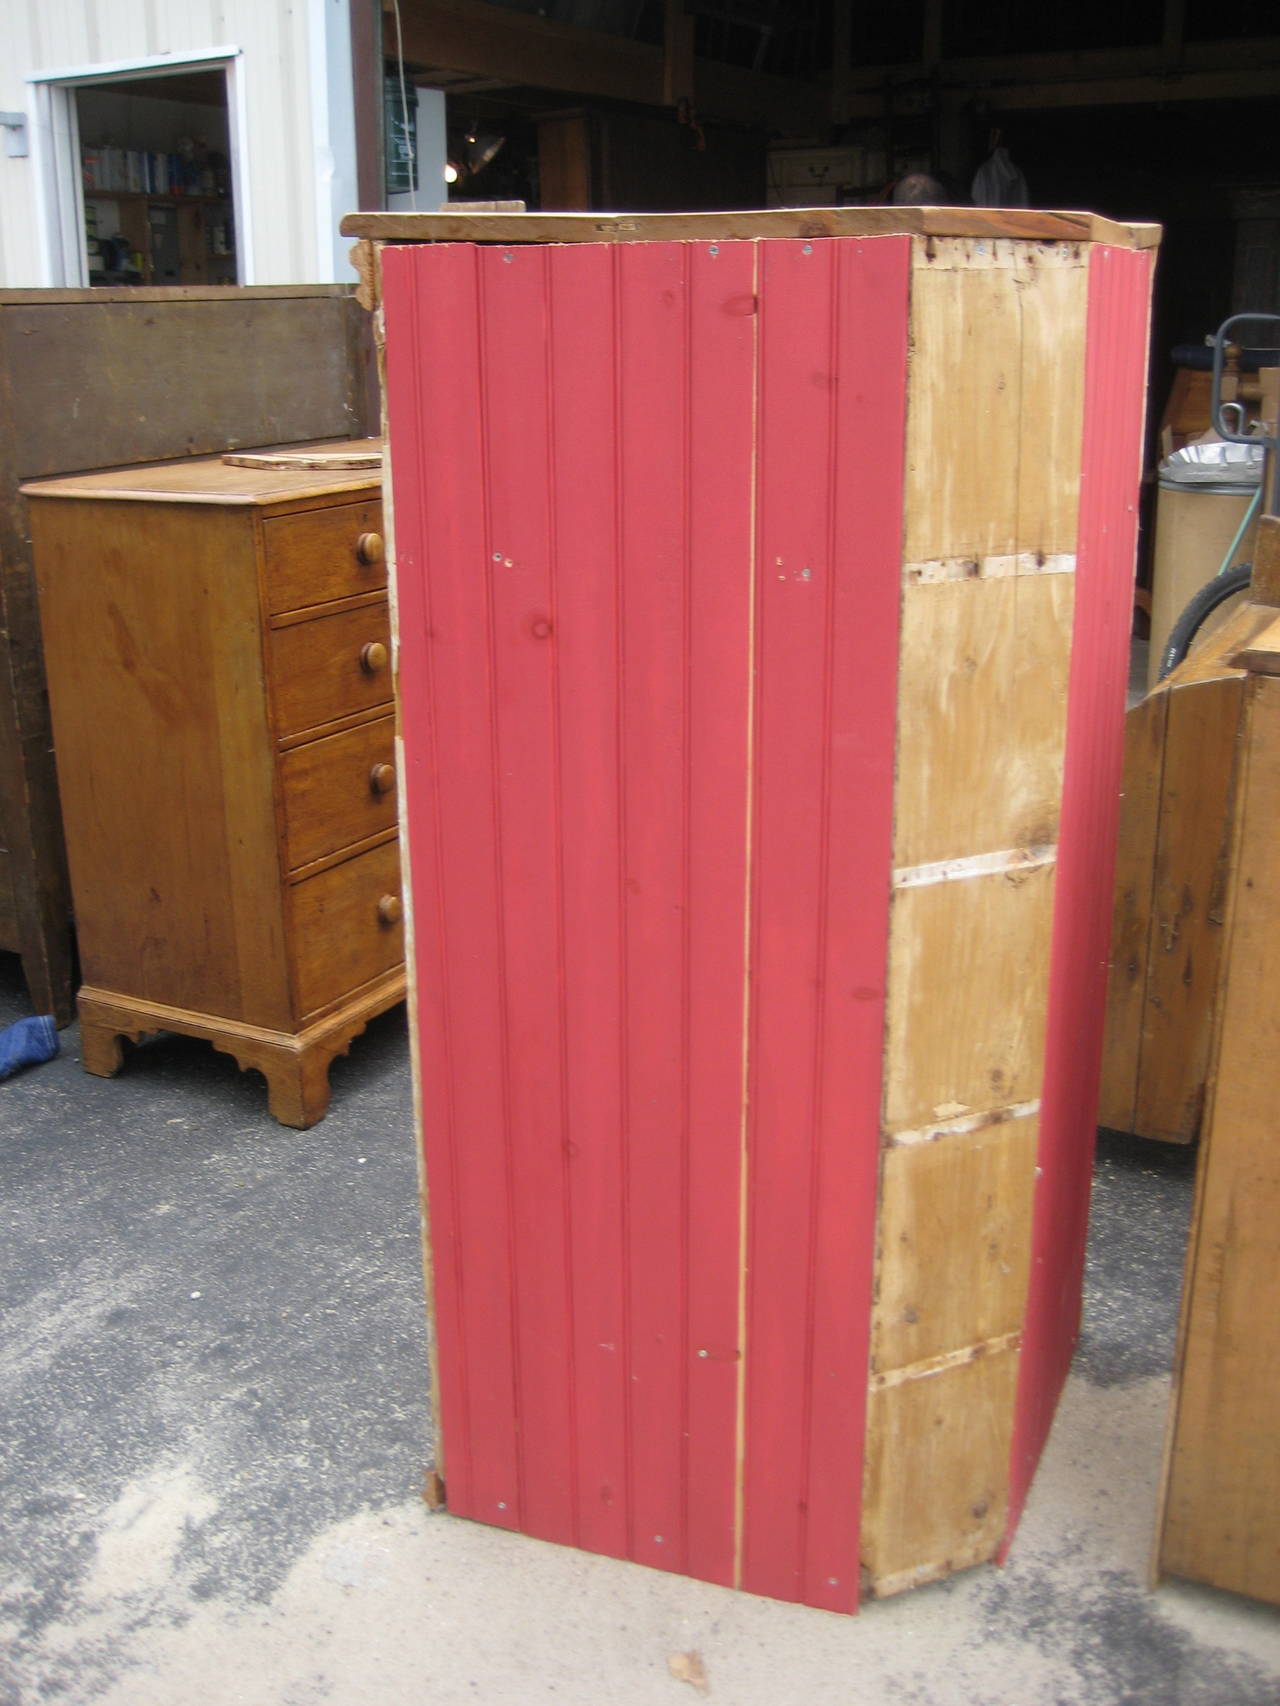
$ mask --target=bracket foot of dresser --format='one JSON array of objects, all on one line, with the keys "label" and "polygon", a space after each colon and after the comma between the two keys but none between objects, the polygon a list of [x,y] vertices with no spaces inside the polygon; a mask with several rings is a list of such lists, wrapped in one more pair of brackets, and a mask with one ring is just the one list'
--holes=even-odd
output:
[{"label": "bracket foot of dresser", "polygon": [[282,1124],[304,1130],[318,1123],[327,1111],[330,1097],[328,1073],[334,1059],[348,1052],[352,1041],[363,1032],[370,1020],[405,998],[405,974],[403,968],[369,985],[296,1034],[259,1028],[87,988],[78,995],[83,1069],[95,1075],[112,1077],[123,1064],[122,1038],[136,1043],[146,1035],[164,1031],[203,1039],[235,1059],[241,1070],[256,1069],[267,1079],[269,1112]]}]

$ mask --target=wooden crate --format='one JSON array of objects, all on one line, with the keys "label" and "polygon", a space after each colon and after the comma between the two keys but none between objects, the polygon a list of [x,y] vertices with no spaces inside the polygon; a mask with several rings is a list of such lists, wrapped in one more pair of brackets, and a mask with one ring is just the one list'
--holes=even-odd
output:
[{"label": "wooden crate", "polygon": [[1201,1130],[1222,949],[1231,799],[1246,675],[1236,656],[1273,621],[1280,602],[1280,519],[1260,519],[1250,595],[1184,662],[1128,713],[1098,1123],[1110,1128],[1164,1141],[1193,1142]]},{"label": "wooden crate", "polygon": [[1241,738],[1237,754],[1222,977],[1215,1029],[1210,1092],[1199,1164],[1158,1527],[1157,1573],[1188,1578],[1280,1605],[1280,1459],[1275,1448],[1280,1396],[1280,1154],[1275,1117],[1280,1014],[1276,943],[1280,896],[1275,877],[1280,796],[1280,624],[1272,610],[1270,623],[1237,656],[1246,671]]},{"label": "wooden crate", "polygon": [[559,1541],[838,1611],[998,1555],[1012,1533],[1064,1379],[1077,1327],[1099,1055],[1134,546],[1153,232],[1075,215],[854,209],[710,216],[350,217],[347,230],[381,245],[420,1106],[425,1153],[440,1460],[454,1512]]},{"label": "wooden crate", "polygon": [[292,440],[347,437],[371,431],[372,367],[367,321],[344,286],[0,291],[0,949],[19,953],[34,1007],[67,1023],[72,1014],[70,908],[25,500],[18,490],[22,480]]}]

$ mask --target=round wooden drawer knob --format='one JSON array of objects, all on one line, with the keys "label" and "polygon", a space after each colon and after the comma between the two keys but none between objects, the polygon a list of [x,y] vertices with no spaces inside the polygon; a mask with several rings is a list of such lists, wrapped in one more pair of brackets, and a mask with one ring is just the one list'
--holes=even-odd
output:
[{"label": "round wooden drawer knob", "polygon": [[360,654],[360,666],[366,673],[375,674],[387,666],[389,653],[386,646],[379,642],[368,642],[362,648]]},{"label": "round wooden drawer knob", "polygon": [[376,795],[386,795],[394,789],[396,781],[395,767],[386,761],[372,766],[369,775],[370,790]]},{"label": "round wooden drawer knob", "polygon": [[356,553],[360,563],[367,566],[373,566],[383,563],[385,552],[383,536],[375,532],[366,532],[359,535],[356,542]]},{"label": "round wooden drawer knob", "polygon": [[378,900],[377,911],[380,922],[385,925],[390,926],[398,924],[402,917],[402,901],[398,895],[390,894],[385,894]]}]

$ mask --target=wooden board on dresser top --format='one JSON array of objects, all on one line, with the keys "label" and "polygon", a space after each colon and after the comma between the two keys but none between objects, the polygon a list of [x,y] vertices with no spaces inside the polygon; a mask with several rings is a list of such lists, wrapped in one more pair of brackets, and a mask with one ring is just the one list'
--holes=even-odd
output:
[{"label": "wooden board on dresser top", "polygon": [[[393,706],[377,487],[367,476],[230,468],[212,459],[32,485],[31,503],[71,867],[86,984],[94,997],[158,1008],[290,1038],[349,1003],[358,986],[384,983],[403,958],[399,921],[380,919],[375,908],[395,879],[395,832],[385,779],[375,788],[371,768],[388,763],[386,731]],[[362,731],[375,724],[381,744],[367,766],[352,768],[349,746],[330,737]],[[367,910],[371,935],[357,950],[347,938],[354,912]],[[343,784],[326,818],[322,795],[332,777]],[[380,648],[378,668],[361,661],[368,647]],[[309,588],[300,565],[309,553],[315,575]],[[311,592],[325,602],[295,606]]]},{"label": "wooden board on dresser top", "polygon": [[156,289],[0,290],[0,948],[18,951],[34,1008],[67,1023],[72,1015],[70,906],[26,507],[18,485],[82,469],[209,454],[226,446],[343,438],[377,420],[367,318],[341,285]]}]

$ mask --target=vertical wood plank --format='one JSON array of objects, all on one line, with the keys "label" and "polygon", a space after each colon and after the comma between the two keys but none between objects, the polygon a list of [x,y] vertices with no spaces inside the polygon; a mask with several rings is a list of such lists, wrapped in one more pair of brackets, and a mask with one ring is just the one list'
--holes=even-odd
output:
[{"label": "vertical wood plank", "polygon": [[487,532],[484,568],[489,626],[487,663],[493,727],[490,764],[495,812],[506,1170],[488,1181],[491,1197],[505,1189],[510,1203],[512,1292],[521,1480],[520,1519],[523,1530],[545,1539],[571,1541],[575,1532],[567,1209],[563,1082],[563,983],[556,612],[557,567],[550,494],[552,390],[548,373],[547,256],[535,248],[494,246],[477,250],[482,383],[481,414]]},{"label": "vertical wood plank", "polygon": [[613,254],[604,245],[549,250],[556,609],[554,627],[558,674],[557,735],[560,750],[562,891],[564,912],[565,1086],[570,1205],[569,1255],[573,1300],[573,1371],[578,1545],[617,1556],[627,1555],[627,1355],[623,1281],[622,996],[619,793],[619,736],[616,373]]},{"label": "vertical wood plank", "polygon": [[1114,887],[1103,1060],[1101,1068],[1098,1117],[1100,1125],[1125,1132],[1134,1131],[1148,973],[1154,866],[1159,833],[1161,788],[1169,698],[1167,690],[1151,694],[1126,714],[1122,767],[1122,790]]},{"label": "vertical wood plank", "polygon": [[1082,252],[999,240],[915,245],[912,280],[912,376],[908,421],[907,526],[884,1127],[895,1143],[885,1160],[877,1285],[876,1343],[863,1515],[863,1556],[871,1592],[890,1593],[991,1556],[1002,1536],[1018,1340],[1026,1294],[1036,1109],[1042,1086],[1077,542],[1076,508],[1087,276]]},{"label": "vertical wood plank", "polygon": [[1100,1125],[1168,1141],[1192,1141],[1200,1126],[1220,953],[1230,792],[1244,673],[1230,661],[1275,618],[1271,606],[1245,602],[1166,681],[1127,714],[1099,1118]]},{"label": "vertical wood plank", "polygon": [[826,861],[827,955],[819,970],[822,1003],[819,1164],[815,1177],[813,1311],[808,1379],[812,1395],[806,1484],[804,1602],[831,1610],[856,1610],[866,1397],[879,1160],[879,1104],[885,1033],[889,892],[883,875],[892,847],[900,602],[897,572],[902,553],[903,481],[901,457],[907,389],[910,246],[906,240],[883,239],[839,245],[834,316],[837,361],[834,423],[836,480],[831,520],[834,575],[831,606],[828,837]]},{"label": "vertical wood plank", "polygon": [[687,436],[688,286],[682,245],[624,245],[617,254],[618,284],[620,539],[622,598],[620,659],[625,1019],[626,1244],[629,1363],[631,1557],[663,1568],[684,1568],[683,1434],[687,1385],[685,1298],[688,1280],[687,1205],[688,793],[686,703],[688,668],[688,495]]},{"label": "vertical wood plank", "polygon": [[1013,282],[1008,268],[968,265],[974,244],[927,245],[928,264],[916,265],[911,280],[915,372],[947,377],[947,383],[914,384],[907,420],[906,562],[915,563],[949,556],[980,557],[1013,549],[1018,511],[1018,468],[1009,450],[1016,443],[1020,385],[1020,352]]},{"label": "vertical wood plank", "polygon": [[415,1003],[424,1097],[423,1140],[431,1200],[437,1348],[442,1374],[437,1400],[452,1509],[510,1528],[520,1524],[510,1220],[504,1095],[490,1039],[503,1036],[497,828],[495,813],[487,603],[474,590],[487,584],[476,250],[459,246],[426,251],[384,250],[384,301],[392,335],[386,385],[397,530],[401,711],[406,757],[405,791],[415,948]]},{"label": "vertical wood plank", "polygon": [[1076,547],[1078,524],[1077,472],[1080,466],[1084,407],[1084,373],[1080,340],[1086,315],[1088,283],[1087,249],[1083,245],[1063,244],[1052,247],[1018,243],[1011,273],[1013,295],[1010,307],[1019,322],[1021,337],[1019,420],[1016,449],[1017,481],[1017,549],[1025,553],[1072,552]]},{"label": "vertical wood plank", "polygon": [[756,332],[756,246],[747,242],[688,245],[690,363],[689,391],[688,776],[689,827],[688,960],[688,1390],[685,1476],[688,1571],[707,1580],[732,1583],[735,1559],[738,1397],[742,1348],[739,1329],[740,1200],[747,854],[748,715],[750,704],[750,629]]},{"label": "vertical wood plank", "polygon": [[1054,553],[1074,550],[1082,400],[1078,344],[1070,329],[1082,319],[1086,272],[1083,249],[1073,244],[1037,245],[1005,239],[916,240],[912,322],[916,362],[934,381],[913,387],[907,426],[906,562],[917,563],[940,558],[979,558],[1019,551]]},{"label": "vertical wood plank", "polygon": [[908,244],[884,243],[764,244],[761,289],[760,444],[754,806],[745,1496],[741,1582],[752,1591],[846,1609],[855,1606],[859,1485],[878,1146],[878,1065],[883,1026],[896,672],[901,497],[897,471],[905,365]]},{"label": "vertical wood plank", "polygon": [[834,575],[827,524],[831,506],[834,252],[830,245],[781,244],[762,247],[759,407],[760,469],[756,685],[749,1156],[745,1502],[741,1581],[748,1590],[794,1601],[803,1595],[804,1509],[798,1473],[805,1460],[808,1402],[806,1372],[815,1152],[818,966],[826,950],[821,898],[826,823],[823,760],[827,735],[827,610]]},{"label": "vertical wood plank", "polygon": [[1218,987],[1231,793],[1242,697],[1242,678],[1224,674],[1219,680],[1171,686],[1165,695],[1168,709],[1152,889],[1146,993],[1142,1017],[1140,1066],[1132,1130],[1174,1141],[1192,1142],[1199,1133],[1205,1097],[1213,1006]]},{"label": "vertical wood plank", "polygon": [[1031,1276],[1014,1427],[1007,1545],[1042,1449],[1077,1336],[1104,1017],[1112,885],[1119,803],[1151,281],[1151,255],[1096,245],[1090,254],[1077,576],[1058,867],[1057,872]]},{"label": "vertical wood plank", "polygon": [[[388,382],[399,438],[402,637],[419,952],[418,1000],[444,1441],[454,1510],[727,1582],[733,1574],[738,1412],[741,1113],[755,334],[754,246],[549,250],[427,251],[387,266],[388,313],[406,321],[405,364]],[[422,421],[466,422],[443,456]],[[488,1178],[489,1227],[477,1215],[480,1178]]]}]

